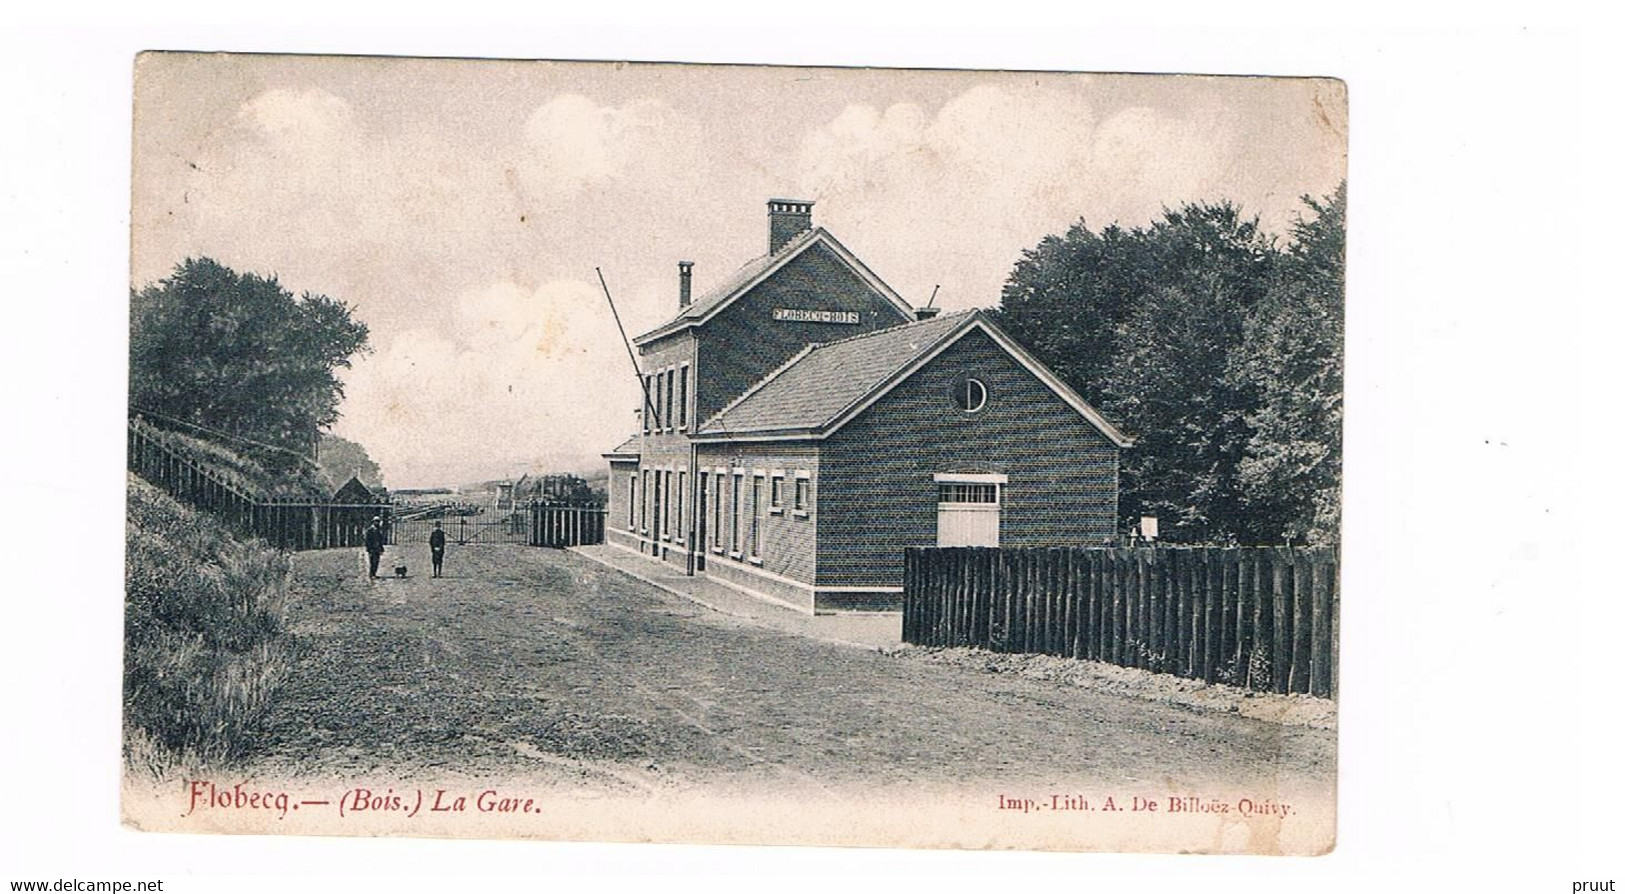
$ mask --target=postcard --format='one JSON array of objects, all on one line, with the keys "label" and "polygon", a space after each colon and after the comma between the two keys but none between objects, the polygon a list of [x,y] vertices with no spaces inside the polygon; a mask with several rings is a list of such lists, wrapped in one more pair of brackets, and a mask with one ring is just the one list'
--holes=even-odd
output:
[{"label": "postcard", "polygon": [[833,68],[146,52],[135,61],[122,808],[129,827],[172,832],[1253,854],[1325,854],[1336,839],[1347,94],[1336,78]]}]

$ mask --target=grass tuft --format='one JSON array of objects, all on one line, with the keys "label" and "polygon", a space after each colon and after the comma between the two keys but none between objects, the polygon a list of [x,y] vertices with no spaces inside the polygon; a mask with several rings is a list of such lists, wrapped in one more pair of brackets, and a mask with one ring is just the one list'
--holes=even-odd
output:
[{"label": "grass tuft", "polygon": [[276,691],[289,675],[294,660],[292,638],[284,628],[288,557],[256,541],[238,541],[213,518],[186,507],[132,476],[127,499],[124,710],[126,766],[157,776],[177,767],[199,768],[229,764],[247,755]]}]

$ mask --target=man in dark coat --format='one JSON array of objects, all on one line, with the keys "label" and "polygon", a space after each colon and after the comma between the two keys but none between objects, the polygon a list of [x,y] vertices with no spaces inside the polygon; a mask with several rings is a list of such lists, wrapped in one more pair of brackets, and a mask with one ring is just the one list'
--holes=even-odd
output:
[{"label": "man in dark coat", "polygon": [[446,542],[446,536],[442,528],[441,523],[437,521],[429,538],[433,571],[432,576],[437,578],[442,576],[442,566],[444,558]]},{"label": "man in dark coat", "polygon": [[368,555],[369,578],[376,578],[379,564],[385,545],[385,537],[381,517],[375,516],[365,534],[365,548]]}]

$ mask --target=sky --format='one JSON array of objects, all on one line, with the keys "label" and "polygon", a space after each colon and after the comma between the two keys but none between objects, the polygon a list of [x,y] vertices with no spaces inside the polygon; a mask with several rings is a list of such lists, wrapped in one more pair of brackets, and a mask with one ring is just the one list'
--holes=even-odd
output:
[{"label": "sky", "polygon": [[1301,208],[1299,196],[1328,194],[1346,174],[1347,106],[1343,84],[1334,80],[205,54],[145,54],[136,67],[131,283],[136,289],[163,279],[184,258],[208,256],[240,271],[278,276],[285,288],[343,299],[371,331],[371,350],[342,373],[346,391],[333,432],[362,444],[393,488],[457,484],[536,471],[601,472],[601,454],[632,433],[639,386],[594,269],[601,269],[630,336],[653,328],[677,312],[677,260],[693,260],[697,295],[766,249],[768,197],[814,200],[814,217],[908,301],[953,310],[997,306],[1001,285],[1023,250],[1075,223],[1139,225],[1180,202],[1231,200],[1283,235]]}]

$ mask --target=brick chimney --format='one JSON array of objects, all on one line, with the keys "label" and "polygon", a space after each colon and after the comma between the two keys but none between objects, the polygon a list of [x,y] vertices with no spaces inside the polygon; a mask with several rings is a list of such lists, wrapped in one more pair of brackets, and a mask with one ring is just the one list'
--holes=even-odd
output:
[{"label": "brick chimney", "polygon": [[679,308],[686,308],[691,304],[692,296],[692,269],[695,262],[683,260],[678,262],[679,272]]},{"label": "brick chimney", "polygon": [[922,321],[934,318],[939,315],[941,309],[933,306],[922,306],[914,309],[917,320]]},{"label": "brick chimney", "polygon": [[776,254],[787,243],[802,233],[812,228],[812,209],[814,202],[806,200],[776,198],[768,200],[770,223],[770,253]]}]

